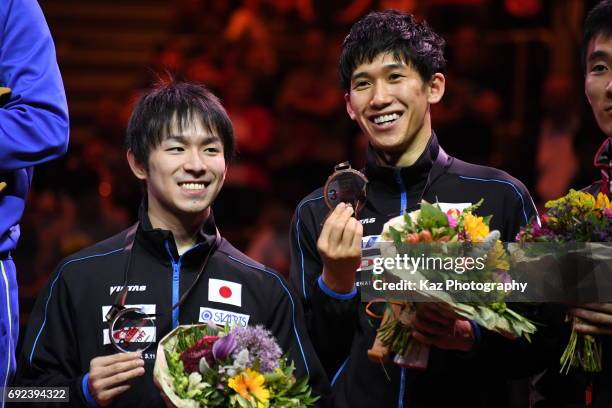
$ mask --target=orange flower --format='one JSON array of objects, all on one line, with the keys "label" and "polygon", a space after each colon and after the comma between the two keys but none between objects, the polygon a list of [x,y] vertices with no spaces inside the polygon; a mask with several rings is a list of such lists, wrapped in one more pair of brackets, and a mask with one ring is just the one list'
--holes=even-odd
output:
[{"label": "orange flower", "polygon": [[256,399],[257,403],[257,408],[264,408],[269,406],[270,392],[264,386],[265,379],[261,373],[251,369],[246,369],[237,375],[230,378],[228,382],[228,386],[238,393],[242,397],[248,400]]}]

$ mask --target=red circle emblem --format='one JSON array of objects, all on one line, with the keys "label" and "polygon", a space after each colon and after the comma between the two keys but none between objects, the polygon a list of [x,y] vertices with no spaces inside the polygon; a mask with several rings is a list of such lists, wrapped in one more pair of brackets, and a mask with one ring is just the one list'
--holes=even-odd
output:
[{"label": "red circle emblem", "polygon": [[225,298],[229,298],[232,296],[232,292],[230,288],[227,286],[223,286],[219,289],[219,293],[221,297]]}]

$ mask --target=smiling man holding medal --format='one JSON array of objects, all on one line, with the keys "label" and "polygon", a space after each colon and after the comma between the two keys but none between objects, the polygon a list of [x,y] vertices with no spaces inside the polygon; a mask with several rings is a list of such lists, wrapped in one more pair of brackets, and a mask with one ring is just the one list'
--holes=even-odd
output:
[{"label": "smiling man holding medal", "polygon": [[295,365],[297,377],[309,376],[316,391],[324,390],[326,379],[305,333],[300,306],[281,276],[245,256],[219,235],[213,218],[211,206],[223,185],[229,160],[234,152],[234,135],[232,125],[218,99],[202,86],[188,83],[171,82],[160,85],[144,94],[136,104],[128,125],[126,143],[128,161],[133,174],[144,183],[145,195],[137,224],[113,237],[83,250],[62,261],[37,300],[26,332],[17,375],[17,386],[69,386],[71,406],[162,407],[164,403],[153,383],[152,374],[157,341],[178,325],[211,322],[221,325],[262,325],[271,331]]},{"label": "smiling man holding medal", "polygon": [[[370,13],[353,25],[342,46],[339,68],[348,114],[360,127],[369,140],[364,176],[367,180],[366,197],[361,209],[356,214],[354,202],[329,205],[330,199],[339,196],[339,192],[320,188],[302,200],[296,209],[291,230],[291,281],[301,296],[313,344],[332,382],[336,407],[451,407],[505,407],[526,394],[514,391],[507,379],[526,376],[544,368],[549,357],[541,341],[535,348],[523,340],[511,341],[454,315],[449,315],[433,303],[420,304],[414,322],[414,338],[432,347],[427,371],[418,371],[368,360],[368,350],[373,344],[380,321],[370,316],[383,314],[383,304],[374,304],[369,310],[360,299],[360,292],[370,290],[368,278],[358,280],[358,275],[372,268],[373,258],[381,254],[376,245],[384,224],[391,218],[417,209],[421,200],[440,203],[446,208],[462,209],[483,199],[483,203],[476,212],[482,216],[492,215],[491,229],[499,230],[503,241],[513,241],[520,227],[537,213],[530,196],[521,182],[497,169],[462,162],[445,153],[432,129],[430,107],[442,99],[445,88],[444,40],[423,23],[411,16],[394,11]],[[470,143],[470,134],[454,135]]]}]

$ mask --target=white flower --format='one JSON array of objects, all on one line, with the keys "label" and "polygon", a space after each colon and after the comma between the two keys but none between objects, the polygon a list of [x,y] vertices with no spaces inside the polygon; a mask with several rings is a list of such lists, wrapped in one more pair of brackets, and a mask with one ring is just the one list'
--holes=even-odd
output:
[{"label": "white flower", "polygon": [[228,366],[224,366],[223,369],[229,376],[234,376],[238,374],[242,370],[246,369],[249,362],[249,353],[247,349],[243,349],[237,354],[233,364]]},{"label": "white flower", "polygon": [[188,378],[188,390],[199,389],[198,385],[202,382],[202,377],[200,373],[196,372],[191,372]]}]

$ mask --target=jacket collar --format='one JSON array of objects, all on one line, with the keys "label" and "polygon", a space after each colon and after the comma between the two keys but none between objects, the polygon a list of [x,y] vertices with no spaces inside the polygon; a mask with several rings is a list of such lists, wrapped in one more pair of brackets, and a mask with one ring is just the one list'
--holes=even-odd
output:
[{"label": "jacket collar", "polygon": [[366,165],[365,172],[368,179],[374,182],[380,181],[388,185],[393,185],[398,186],[398,173],[405,185],[411,185],[420,180],[424,180],[429,179],[427,184],[429,185],[445,172],[452,162],[452,158],[447,155],[439,145],[436,134],[432,132],[432,134],[426,147],[421,155],[413,165],[404,167],[395,167],[379,163],[378,157],[371,145],[368,145],[366,157]]},{"label": "jacket collar", "polygon": [[197,243],[180,257],[179,257],[174,237],[171,231],[153,227],[147,213],[147,206],[144,201],[139,208],[139,222],[138,231],[136,237],[137,242],[149,252],[165,263],[177,262],[181,258],[181,263],[186,264],[197,263],[201,262],[201,255],[206,253],[213,245],[219,234],[211,211],[210,215],[204,222],[199,232],[197,239]]}]

